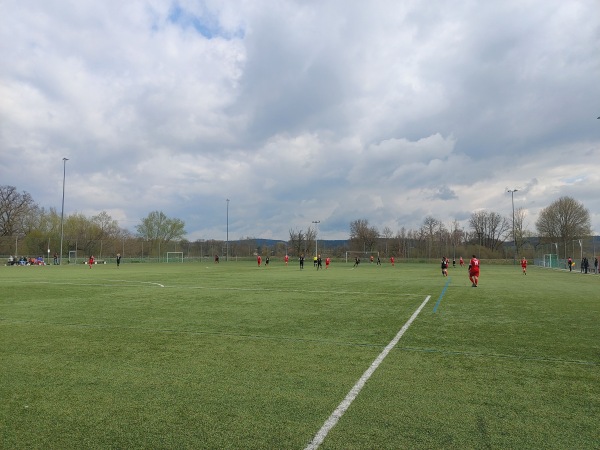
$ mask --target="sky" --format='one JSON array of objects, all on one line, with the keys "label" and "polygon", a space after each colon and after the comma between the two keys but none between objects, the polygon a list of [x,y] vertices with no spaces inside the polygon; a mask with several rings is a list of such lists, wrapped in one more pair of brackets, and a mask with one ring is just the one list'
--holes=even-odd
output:
[{"label": "sky", "polygon": [[511,219],[513,205],[526,211],[525,227],[534,232],[539,211],[564,195],[573,197],[589,209],[594,234],[600,233],[600,3],[596,0],[409,1],[224,0],[3,0],[0,4],[0,183],[28,192],[39,206],[61,212],[64,175],[64,215],[79,213],[90,217],[104,211],[130,231],[154,210],[184,221],[187,240],[257,238],[288,240],[290,230],[305,230],[317,221],[319,239],[347,239],[351,222],[363,218],[379,230],[418,229],[429,215],[450,227],[455,220],[466,229],[472,212],[489,210]]}]

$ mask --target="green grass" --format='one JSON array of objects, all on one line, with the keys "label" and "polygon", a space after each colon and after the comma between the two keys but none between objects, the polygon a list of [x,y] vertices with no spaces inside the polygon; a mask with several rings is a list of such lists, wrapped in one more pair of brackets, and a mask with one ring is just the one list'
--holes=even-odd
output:
[{"label": "green grass", "polygon": [[363,265],[355,270],[342,262],[318,273],[308,263],[304,271],[279,263],[260,269],[248,262],[124,265],[41,267],[0,267],[0,418],[1,448],[56,449],[82,448],[303,449],[356,382],[429,294],[432,298],[323,442],[321,449],[472,448],[600,448],[600,277],[530,267],[527,277],[515,266],[484,266],[479,288],[471,288],[465,269],[450,269],[450,278],[443,278],[437,265]]}]

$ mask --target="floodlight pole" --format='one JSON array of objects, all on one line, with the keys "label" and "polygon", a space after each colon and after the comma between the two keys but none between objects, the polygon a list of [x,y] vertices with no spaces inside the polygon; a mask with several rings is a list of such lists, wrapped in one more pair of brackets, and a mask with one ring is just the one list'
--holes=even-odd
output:
[{"label": "floodlight pole", "polygon": [[228,221],[229,212],[228,214],[229,209],[229,205],[230,199],[227,198],[226,200],[227,204],[226,221],[226,261],[228,261],[229,249],[229,244],[228,229],[228,225],[229,219]]},{"label": "floodlight pole", "polygon": [[66,169],[66,162],[69,158],[63,157],[63,176],[62,197],[61,220],[61,229],[60,252],[60,259],[59,264],[62,265],[63,259],[63,248],[64,226],[64,207],[65,191]]},{"label": "floodlight pole", "polygon": [[518,191],[518,189],[514,189],[506,191],[510,193],[511,193],[512,213],[512,224],[513,238],[513,242],[515,247],[515,251],[513,260],[513,264],[516,265],[516,258],[517,248],[516,243],[515,226],[515,222],[514,201],[514,193]]},{"label": "floodlight pole", "polygon": [[319,221],[312,221],[313,224],[315,224],[315,256],[319,257],[318,256],[318,224],[321,222]]}]

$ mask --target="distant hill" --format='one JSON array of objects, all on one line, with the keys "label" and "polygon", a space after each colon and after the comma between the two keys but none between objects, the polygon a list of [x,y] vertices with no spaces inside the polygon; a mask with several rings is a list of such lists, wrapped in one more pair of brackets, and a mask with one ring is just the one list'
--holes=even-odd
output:
[{"label": "distant hill", "polygon": [[[349,244],[349,240],[323,240],[319,239],[318,242],[319,247],[324,246],[322,247],[328,248],[348,246]],[[285,240],[265,239],[259,238],[255,239],[257,246],[263,246],[272,247],[281,242],[286,243],[289,241]]]}]

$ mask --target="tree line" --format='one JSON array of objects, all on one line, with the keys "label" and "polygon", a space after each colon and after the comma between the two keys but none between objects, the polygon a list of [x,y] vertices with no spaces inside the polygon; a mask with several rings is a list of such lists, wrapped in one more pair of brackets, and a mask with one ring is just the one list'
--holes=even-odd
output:
[{"label": "tree line", "polygon": [[[458,254],[469,255],[473,253],[490,258],[511,258],[524,253],[525,248],[535,249],[539,245],[556,244],[556,253],[560,253],[572,241],[591,237],[591,227],[590,214],[583,204],[571,197],[566,196],[558,199],[542,210],[535,224],[535,231],[528,229],[525,222],[526,211],[523,207],[515,210],[514,217],[505,217],[494,211],[482,210],[472,213],[469,218],[467,227],[462,227],[456,219],[448,225],[436,217],[427,216],[420,227],[416,229],[408,229],[404,227],[395,232],[388,227],[384,227],[381,231],[375,226],[370,225],[368,219],[356,219],[349,224],[349,243],[348,250],[370,254],[377,252],[382,255],[404,258],[438,258],[442,256],[450,257]],[[289,231],[290,245],[297,253],[306,252],[313,247],[316,229],[309,227],[306,231],[295,229]]]},{"label": "tree line", "polygon": [[14,247],[11,243],[21,241],[22,248],[30,254],[43,255],[51,248],[60,253],[60,242],[64,239],[63,247],[67,252],[74,249],[86,255],[101,254],[104,243],[113,247],[110,252],[118,253],[124,250],[125,241],[131,250],[131,241],[142,239],[144,242],[146,254],[157,253],[162,244],[181,240],[185,234],[185,223],[181,220],[168,217],[160,211],[151,212],[137,224],[135,234],[119,226],[118,221],[114,219],[105,211],[90,217],[77,212],[64,217],[53,208],[47,209],[36,204],[31,195],[25,191],[19,192],[15,186],[0,186],[0,239],[0,254],[13,254],[10,249]]},{"label": "tree line", "polygon": [[[46,209],[37,205],[31,195],[12,186],[0,186],[0,254],[12,254],[12,241],[19,242],[28,253],[43,255],[47,249],[59,249],[63,237],[65,251],[76,249],[84,254],[121,253],[132,255],[160,256],[166,251],[194,252],[199,255],[233,255],[247,256],[257,254],[290,255],[311,254],[318,244],[316,228],[290,229],[288,242],[279,242],[271,248],[264,248],[257,244],[257,239],[249,237],[226,243],[221,240],[199,240],[192,242],[186,240],[185,224],[181,219],[167,217],[162,211],[152,211],[136,225],[135,234],[123,228],[105,211],[90,217],[79,213],[71,214],[63,218],[54,208]],[[326,249],[333,256],[342,256],[348,250],[369,253],[378,252],[382,255],[411,258],[436,258],[453,255],[458,250],[465,252],[473,251],[482,256],[493,258],[505,258],[520,254],[525,246],[535,243],[567,243],[577,239],[588,238],[591,234],[590,214],[583,204],[571,197],[561,197],[542,210],[535,224],[535,232],[526,228],[526,210],[522,208],[515,210],[514,217],[505,217],[493,211],[483,210],[472,213],[465,229],[455,220],[448,224],[436,217],[427,215],[418,229],[407,229],[403,227],[395,232],[388,227],[379,230],[366,219],[356,219],[349,224],[349,236],[347,245]]]}]

